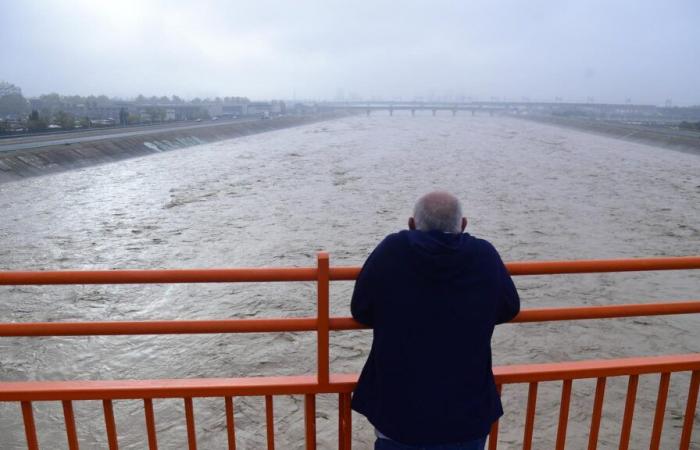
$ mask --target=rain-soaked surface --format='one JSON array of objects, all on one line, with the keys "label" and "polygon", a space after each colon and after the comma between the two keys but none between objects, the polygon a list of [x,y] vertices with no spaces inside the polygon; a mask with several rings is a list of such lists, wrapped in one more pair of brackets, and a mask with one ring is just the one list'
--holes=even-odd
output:
[{"label": "rain-soaked surface", "polygon": [[[476,117],[375,115],[349,118],[184,149],[106,165],[0,185],[0,269],[168,268],[314,265],[316,250],[329,250],[332,265],[359,265],[383,235],[403,228],[416,197],[433,188],[449,189],[463,199],[470,223],[467,231],[493,241],[505,260],[597,258],[700,254],[700,159],[696,156],[508,118]],[[286,334],[12,339],[0,338],[0,380],[30,380],[216,377],[311,373],[314,369],[315,336],[311,333]],[[0,287],[0,320],[6,321],[121,320],[302,316],[314,314],[315,287],[312,283],[244,284],[139,286]],[[700,317],[679,316],[500,326],[494,337],[494,364],[538,362],[700,352]],[[591,305],[699,298],[700,273],[661,272],[516,278],[524,307]],[[303,398],[282,397],[274,399],[278,449],[303,448]],[[223,399],[194,400],[200,449],[226,448]],[[236,421],[239,449],[264,449],[263,398],[236,399]],[[369,346],[370,332],[360,331],[333,334],[331,354],[333,371],[359,371]],[[574,382],[567,442],[570,448],[584,448],[587,437],[594,381]],[[560,383],[541,384],[535,430],[535,448],[552,448],[556,432]],[[501,448],[518,448],[522,433],[527,386],[507,386],[503,395],[506,413],[501,423]],[[155,401],[160,448],[184,449],[185,427],[182,401]],[[142,403],[135,401],[115,402],[121,449],[146,448]],[[609,379],[599,448],[616,448],[627,379]],[[641,376],[631,448],[647,447],[659,377]],[[81,449],[107,448],[100,402],[75,403]],[[661,448],[677,447],[689,376],[673,375]],[[60,403],[35,405],[41,445],[53,449],[66,448]],[[0,404],[0,449],[25,448],[19,405]],[[320,397],[318,403],[319,448],[334,449],[337,430],[337,396]],[[347,316],[352,282],[332,284],[332,314]],[[355,449],[371,447],[372,433],[364,418],[353,416]],[[694,444],[700,446],[700,432],[695,431]]]}]

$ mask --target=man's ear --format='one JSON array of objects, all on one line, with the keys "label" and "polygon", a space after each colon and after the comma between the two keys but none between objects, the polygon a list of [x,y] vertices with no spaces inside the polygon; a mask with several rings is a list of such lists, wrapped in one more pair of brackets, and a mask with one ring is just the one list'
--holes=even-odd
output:
[{"label": "man's ear", "polygon": [[467,221],[468,222],[466,217],[463,217],[461,223],[461,230],[463,233],[467,225]]},{"label": "man's ear", "polygon": [[414,217],[410,217],[408,220],[408,226],[409,230],[415,230],[416,228],[415,221]]}]

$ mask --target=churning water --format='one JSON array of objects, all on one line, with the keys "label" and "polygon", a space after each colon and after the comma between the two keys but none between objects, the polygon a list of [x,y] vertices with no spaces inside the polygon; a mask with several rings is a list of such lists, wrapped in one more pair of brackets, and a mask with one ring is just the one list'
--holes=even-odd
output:
[{"label": "churning water", "polygon": [[[111,164],[0,185],[0,269],[183,268],[314,265],[316,250],[329,250],[332,265],[359,265],[384,235],[404,227],[416,197],[435,188],[448,189],[462,198],[470,221],[467,231],[492,241],[506,260],[597,258],[700,254],[700,159],[696,156],[508,118],[380,115],[342,119],[184,149]],[[211,377],[312,373],[315,367],[315,336],[311,333],[280,334],[12,339],[0,338],[0,380],[97,379]],[[313,282],[266,285],[244,284],[145,286],[0,287],[0,321],[123,320],[304,316],[315,314]],[[700,352],[700,317],[680,316],[500,326],[494,337],[494,364],[556,361],[676,353]],[[524,307],[609,304],[698,298],[700,274],[682,272],[516,277]],[[303,398],[281,397],[275,403],[278,449],[297,449],[303,446]],[[226,448],[223,399],[194,400],[198,434],[202,449]],[[236,421],[240,449],[264,449],[263,398],[236,399]],[[334,333],[331,351],[333,371],[359,371],[369,348],[369,331]],[[185,448],[185,425],[182,401],[155,401],[159,443],[163,449]],[[508,385],[503,394],[506,411],[499,434],[503,449],[520,447],[527,387]],[[535,427],[535,448],[552,448],[556,430],[560,384],[541,385]],[[594,382],[574,382],[567,443],[581,449],[586,443]],[[146,448],[142,405],[139,401],[114,402],[121,449]],[[627,380],[610,379],[608,384],[599,448],[614,448],[617,442]],[[82,449],[107,448],[100,402],[75,402]],[[631,448],[647,447],[658,377],[641,377]],[[40,444],[48,448],[66,448],[60,403],[36,405]],[[662,448],[676,447],[689,377],[673,375]],[[0,449],[25,448],[21,417],[17,404],[1,404],[0,409]],[[334,448],[337,430],[336,396],[320,397],[318,404],[319,449]],[[332,314],[347,316],[352,283],[339,282],[332,284]],[[354,416],[354,448],[370,448],[373,433],[364,419]]]}]

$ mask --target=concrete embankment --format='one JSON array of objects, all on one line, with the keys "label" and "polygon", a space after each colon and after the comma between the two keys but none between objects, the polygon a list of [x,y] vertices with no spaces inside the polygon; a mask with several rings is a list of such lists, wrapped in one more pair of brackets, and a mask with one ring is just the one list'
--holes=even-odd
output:
[{"label": "concrete embankment", "polygon": [[544,116],[512,116],[519,118],[597,134],[647,144],[700,155],[700,133],[696,132],[675,129],[667,127],[638,125],[607,121],[597,121],[584,119]]},{"label": "concrete embankment", "polygon": [[28,149],[8,151],[0,153],[0,183],[19,179],[112,162],[125,159],[253,134],[336,118],[338,115],[325,114],[314,116],[288,116],[264,120],[241,121],[224,124],[212,122],[211,126],[203,126],[195,128],[171,129],[133,136],[111,136],[85,142],[73,142]]}]

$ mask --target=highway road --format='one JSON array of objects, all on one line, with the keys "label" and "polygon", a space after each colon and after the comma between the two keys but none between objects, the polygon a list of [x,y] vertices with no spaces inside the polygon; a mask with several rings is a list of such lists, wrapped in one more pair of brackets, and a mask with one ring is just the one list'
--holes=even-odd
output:
[{"label": "highway road", "polygon": [[102,140],[119,137],[127,137],[154,134],[171,131],[177,131],[228,125],[234,123],[241,123],[261,120],[258,118],[246,118],[242,119],[236,119],[200,122],[183,122],[175,124],[167,124],[124,128],[94,129],[82,131],[65,132],[54,134],[42,134],[8,138],[0,140],[0,153],[28,149],[33,149],[55,145],[61,145]]}]

